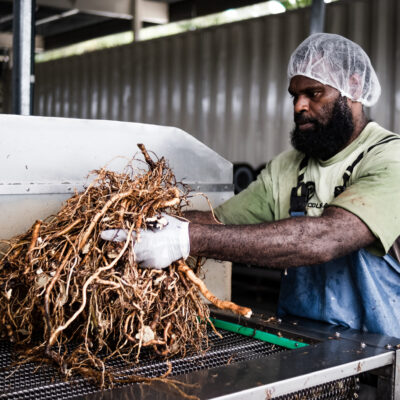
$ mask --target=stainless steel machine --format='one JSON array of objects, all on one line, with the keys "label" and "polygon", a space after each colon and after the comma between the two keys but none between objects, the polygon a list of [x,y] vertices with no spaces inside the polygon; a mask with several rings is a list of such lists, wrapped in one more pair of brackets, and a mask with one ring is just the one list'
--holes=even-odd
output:
[{"label": "stainless steel machine", "polygon": [[[142,158],[136,144],[142,143],[156,156],[167,159],[178,181],[188,184],[193,190],[191,201],[192,207],[199,209],[208,209],[207,199],[199,193],[204,193],[215,207],[233,195],[232,174],[232,164],[185,132],[177,128],[125,122],[5,115],[0,115],[0,239],[6,239],[25,231],[38,219],[42,219],[58,211],[62,203],[76,190],[80,191],[88,181],[87,177],[90,171],[106,166],[111,170],[122,171],[135,154]],[[231,263],[218,263],[218,268],[214,268],[211,262],[205,266],[207,284],[210,290],[223,299],[229,299],[231,294]],[[136,161],[137,168],[145,168],[144,164]]]},{"label": "stainless steel machine", "polygon": [[[222,339],[210,330],[210,349],[204,354],[189,353],[185,358],[172,358],[172,376],[186,384],[182,388],[185,393],[203,399],[337,399],[356,399],[363,395],[362,384],[365,380],[373,380],[377,398],[400,400],[400,339],[371,334],[294,318],[281,320],[255,312],[251,320],[239,319],[227,313],[213,310],[213,321]],[[178,179],[192,186],[195,192],[206,192],[214,207],[232,195],[232,165],[217,154],[186,133],[175,128],[129,123],[2,115],[0,119],[0,238],[8,238],[27,229],[34,221],[57,211],[63,201],[76,189],[80,190],[85,185],[87,172],[108,164],[110,169],[121,170],[136,152],[136,143],[142,143],[155,154],[167,158]],[[101,391],[89,382],[79,377],[74,377],[71,382],[65,382],[51,366],[40,366],[28,363],[18,368],[12,367],[13,344],[0,339],[0,399],[169,399],[182,398],[182,394],[161,383],[128,385],[117,385],[112,389]],[[221,298],[230,299],[230,264],[215,262],[206,266],[206,284]],[[144,353],[139,365],[134,367],[111,361],[112,365],[127,374],[139,374],[150,377],[158,376],[167,370],[167,364]],[[195,196],[192,203],[194,208],[207,208],[207,203],[201,196]]]}]

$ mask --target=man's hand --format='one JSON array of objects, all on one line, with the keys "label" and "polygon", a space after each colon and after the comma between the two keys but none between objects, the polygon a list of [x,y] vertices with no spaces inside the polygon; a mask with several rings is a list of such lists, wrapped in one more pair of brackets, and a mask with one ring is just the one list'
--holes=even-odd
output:
[{"label": "man's hand", "polygon": [[[162,215],[167,221],[167,225],[158,230],[140,230],[139,240],[135,242],[135,234],[131,235],[134,246],[135,261],[137,261],[140,267],[153,268],[160,269],[165,268],[175,261],[181,258],[187,258],[189,254],[190,249],[188,227],[189,223],[167,215]],[[120,229],[105,230],[101,234],[101,239],[119,242],[127,241],[127,231]]]}]

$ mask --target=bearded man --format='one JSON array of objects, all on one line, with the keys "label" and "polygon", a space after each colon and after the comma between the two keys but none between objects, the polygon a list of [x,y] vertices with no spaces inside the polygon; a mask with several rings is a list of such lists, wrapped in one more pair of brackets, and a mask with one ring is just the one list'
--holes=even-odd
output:
[{"label": "bearded man", "polygon": [[[143,265],[161,268],[181,257],[187,257],[189,250],[195,255],[286,270],[288,274],[283,274],[278,309],[279,316],[289,314],[353,328],[398,337],[400,333],[400,266],[394,244],[400,233],[400,138],[367,119],[363,107],[375,104],[380,95],[379,81],[367,55],[358,45],[343,37],[331,34],[314,34],[301,43],[291,56],[288,69],[289,92],[293,99],[295,127],[290,137],[294,150],[282,153],[272,160],[249,187],[216,209],[215,214],[223,224],[216,223],[210,213],[192,211],[187,213],[190,223],[177,220],[164,230],[157,233],[149,233],[149,239],[141,236],[141,243],[135,245],[136,255]],[[150,236],[155,234],[159,235],[155,241]]]}]

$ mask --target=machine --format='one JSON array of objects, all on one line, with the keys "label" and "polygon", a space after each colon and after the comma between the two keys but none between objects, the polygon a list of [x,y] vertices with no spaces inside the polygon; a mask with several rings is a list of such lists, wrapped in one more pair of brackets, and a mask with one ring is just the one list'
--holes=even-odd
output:
[{"label": "machine", "polygon": [[[222,336],[222,340],[210,329],[210,349],[204,354],[189,353],[185,358],[172,358],[172,376],[186,384],[181,389],[187,394],[202,399],[360,399],[364,380],[374,380],[378,399],[400,400],[400,339],[366,333],[295,318],[282,320],[256,312],[251,319],[239,319],[228,313],[213,309],[213,323]],[[194,189],[193,208],[206,209],[207,201],[199,193],[206,193],[214,207],[233,195],[232,178],[232,164],[227,161],[186,133],[176,128],[121,122],[2,115],[0,137],[0,238],[4,239],[27,230],[36,219],[45,217],[57,211],[61,204],[75,189],[81,190],[87,182],[86,177],[91,170],[107,165],[110,169],[121,170],[137,151],[136,143],[144,143],[148,150],[168,159],[178,180],[190,185]],[[166,399],[182,398],[183,394],[162,383],[121,385],[102,391],[83,378],[74,377],[71,382],[65,382],[52,367],[28,363],[18,368],[12,366],[13,345],[6,340],[0,340],[0,399]],[[230,263],[210,262],[205,269],[207,286],[221,299],[230,299]],[[127,374],[141,374],[149,377],[158,376],[168,369],[167,364],[144,353],[139,365],[134,367],[123,365],[117,361],[111,364]]]}]

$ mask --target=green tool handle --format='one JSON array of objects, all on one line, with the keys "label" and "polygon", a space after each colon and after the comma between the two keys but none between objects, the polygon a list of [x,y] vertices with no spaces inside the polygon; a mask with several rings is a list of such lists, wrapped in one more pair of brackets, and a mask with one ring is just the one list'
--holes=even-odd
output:
[{"label": "green tool handle", "polygon": [[309,345],[308,344],[296,341],[258,330],[252,328],[246,327],[233,323],[216,319],[211,317],[210,320],[216,328],[222,329],[250,337],[273,344],[275,344],[286,348],[293,349],[304,347]]}]

